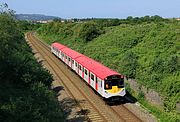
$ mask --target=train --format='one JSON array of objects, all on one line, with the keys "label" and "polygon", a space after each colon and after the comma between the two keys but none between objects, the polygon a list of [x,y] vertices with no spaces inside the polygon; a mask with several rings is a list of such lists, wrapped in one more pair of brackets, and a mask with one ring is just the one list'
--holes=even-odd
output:
[{"label": "train", "polygon": [[71,49],[64,45],[57,42],[55,42],[51,44],[51,52],[63,62],[72,70],[80,76],[89,86],[103,98],[106,99],[113,101],[123,99],[123,98],[126,94],[126,92],[124,82],[125,76],[109,68],[87,56],[80,53]]}]

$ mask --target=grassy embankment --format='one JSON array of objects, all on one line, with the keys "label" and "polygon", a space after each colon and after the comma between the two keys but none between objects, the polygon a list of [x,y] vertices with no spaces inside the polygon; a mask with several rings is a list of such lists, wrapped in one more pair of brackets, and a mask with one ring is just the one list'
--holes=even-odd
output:
[{"label": "grassy embankment", "polygon": [[51,74],[38,63],[34,57],[32,51],[24,39],[24,35],[19,27],[19,22],[13,18],[8,11],[0,13],[0,43],[1,41],[0,48],[0,121],[3,122],[55,122],[64,121],[65,118],[59,106],[58,99],[57,101],[56,94],[51,89],[52,78]]},{"label": "grassy embankment", "polygon": [[160,22],[145,22],[133,24],[122,24],[118,26],[114,26],[106,27],[99,26],[97,22],[75,23],[66,23],[54,22],[44,25],[40,28],[38,30],[39,37],[46,41],[46,42],[50,44],[55,41],[57,41],[68,46],[73,49],[78,51],[92,58],[117,71],[123,74],[129,78],[136,79],[137,82],[160,93],[164,100],[164,107],[156,107],[148,103],[144,98],[144,94],[136,94],[132,91],[131,93],[136,96],[140,103],[146,107],[158,118],[163,122],[168,121],[179,121],[180,117],[179,113],[175,110],[177,102],[180,102],[180,70],[179,72],[180,66],[180,22],[176,21],[162,21]]}]

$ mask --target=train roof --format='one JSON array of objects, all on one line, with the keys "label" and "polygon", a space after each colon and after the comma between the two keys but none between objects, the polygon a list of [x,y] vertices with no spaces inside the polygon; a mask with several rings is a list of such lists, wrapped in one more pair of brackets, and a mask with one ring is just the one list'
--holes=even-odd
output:
[{"label": "train roof", "polygon": [[63,48],[61,51],[70,57],[74,59],[78,58],[76,57],[84,56],[84,55],[69,48]]},{"label": "train roof", "polygon": [[85,67],[99,77],[99,78],[104,79],[108,77],[109,76],[116,75],[120,75],[120,74],[114,71],[100,63],[84,55],[69,48],[63,45],[56,42],[51,45],[54,47],[55,47],[60,50],[67,55],[72,58],[79,63]]},{"label": "train roof", "polygon": [[55,42],[51,44],[53,45],[50,45],[58,49],[69,48],[67,47],[66,46],[56,42]]},{"label": "train roof", "polygon": [[86,56],[81,56],[83,57],[78,57],[76,60],[76,61],[85,67],[99,77],[99,78],[104,79],[108,77],[109,76],[116,75],[120,75],[120,74],[114,71],[100,63]]}]

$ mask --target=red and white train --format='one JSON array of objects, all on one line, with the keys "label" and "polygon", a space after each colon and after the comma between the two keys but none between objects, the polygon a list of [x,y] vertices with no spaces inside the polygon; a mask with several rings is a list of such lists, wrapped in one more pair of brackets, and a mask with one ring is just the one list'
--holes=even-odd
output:
[{"label": "red and white train", "polygon": [[90,58],[71,49],[61,44],[54,42],[51,46],[51,52],[54,54],[66,64],[73,70],[96,91],[104,98],[110,98],[115,99],[113,98],[118,98],[118,99],[124,96],[125,96],[126,93],[124,85],[124,76],[114,71],[98,62]]}]

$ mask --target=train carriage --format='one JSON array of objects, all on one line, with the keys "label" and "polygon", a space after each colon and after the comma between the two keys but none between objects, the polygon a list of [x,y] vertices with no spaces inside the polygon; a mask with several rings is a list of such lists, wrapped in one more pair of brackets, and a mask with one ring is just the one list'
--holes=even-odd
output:
[{"label": "train carriage", "polygon": [[[102,96],[106,98],[109,98],[115,96],[123,96],[125,95],[124,82],[124,76],[114,71],[98,62],[86,56],[83,56],[76,59],[76,61],[80,64],[81,64],[83,70],[82,78],[94,89]],[[81,77],[81,74],[80,75]]]},{"label": "train carriage", "polygon": [[61,50],[64,48],[68,48],[67,47],[61,44],[57,43],[53,43],[51,46],[51,52],[53,53],[62,60],[64,60],[64,56],[62,52],[61,54]]},{"label": "train carriage", "polygon": [[124,76],[114,71],[98,62],[90,58],[63,45],[58,43],[53,43],[51,46],[51,52],[55,54],[58,57],[73,70],[97,92],[103,97],[106,98],[122,97],[126,94],[124,84]]}]

